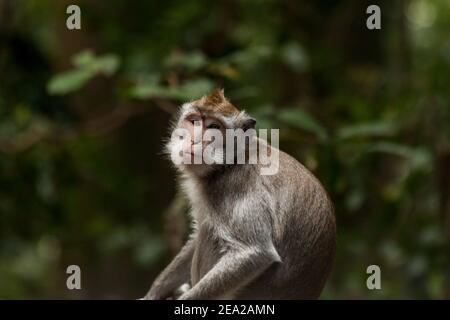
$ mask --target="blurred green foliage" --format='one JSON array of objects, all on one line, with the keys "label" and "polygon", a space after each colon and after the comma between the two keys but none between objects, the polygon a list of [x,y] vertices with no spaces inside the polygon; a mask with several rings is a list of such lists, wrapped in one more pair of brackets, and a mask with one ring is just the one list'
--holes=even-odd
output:
[{"label": "blurred green foliage", "polygon": [[[335,269],[322,298],[450,298],[450,76],[450,2],[446,0],[411,0],[377,1],[382,10],[382,30],[370,31],[365,28],[366,8],[375,1],[344,0],[294,1],[290,0],[172,1],[106,1],[0,0],[0,298],[138,298],[145,293],[153,279],[179,247],[188,230],[181,214],[185,209],[175,192],[174,172],[161,152],[171,114],[181,102],[199,97],[217,85],[225,88],[226,95],[237,105],[257,117],[259,128],[280,128],[280,147],[297,158],[319,177],[335,202],[338,225],[338,250]],[[65,289],[66,267],[71,264],[81,265],[83,290],[75,292]],[[82,31],[70,31],[65,28],[65,7],[77,3],[82,11]],[[382,267],[382,290],[369,291],[366,286],[366,267],[372,263]]]},{"label": "blurred green foliage", "polygon": [[73,57],[72,62],[76,69],[60,73],[55,76],[49,81],[47,91],[51,94],[66,94],[78,90],[91,79],[100,74],[111,75],[116,71],[119,65],[119,60],[116,56],[111,54],[100,57],[95,57],[91,50],[86,50],[77,54]]}]

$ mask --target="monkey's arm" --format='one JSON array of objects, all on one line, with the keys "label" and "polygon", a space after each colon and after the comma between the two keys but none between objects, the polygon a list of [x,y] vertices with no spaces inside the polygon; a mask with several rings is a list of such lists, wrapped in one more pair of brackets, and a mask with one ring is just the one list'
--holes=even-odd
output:
[{"label": "monkey's arm", "polygon": [[178,254],[159,276],[156,279],[145,297],[145,299],[151,300],[168,298],[181,285],[190,281],[190,277],[192,257],[195,249],[196,238],[190,238]]},{"label": "monkey's arm", "polygon": [[270,243],[267,247],[251,246],[230,251],[224,255],[212,269],[190,290],[180,296],[179,300],[198,299],[222,299],[233,293],[240,287],[247,284],[258,276],[269,267],[272,263],[281,261],[274,247]]}]

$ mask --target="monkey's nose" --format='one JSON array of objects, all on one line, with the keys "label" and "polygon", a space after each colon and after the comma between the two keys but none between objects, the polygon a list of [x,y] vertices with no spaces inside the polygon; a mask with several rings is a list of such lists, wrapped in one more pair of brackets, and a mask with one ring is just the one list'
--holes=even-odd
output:
[{"label": "monkey's nose", "polygon": [[192,145],[196,145],[202,142],[202,138],[200,137],[195,138],[194,136],[194,139],[191,139],[191,143]]}]

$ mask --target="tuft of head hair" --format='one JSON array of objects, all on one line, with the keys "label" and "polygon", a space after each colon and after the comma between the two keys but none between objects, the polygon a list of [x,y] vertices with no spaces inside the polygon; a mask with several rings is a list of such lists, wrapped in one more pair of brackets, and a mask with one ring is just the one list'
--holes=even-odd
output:
[{"label": "tuft of head hair", "polygon": [[215,88],[217,89],[212,90],[209,94],[204,96],[199,99],[192,102],[192,104],[194,107],[213,112],[218,112],[226,116],[240,112],[237,108],[226,99],[224,94],[224,90],[219,88]]}]

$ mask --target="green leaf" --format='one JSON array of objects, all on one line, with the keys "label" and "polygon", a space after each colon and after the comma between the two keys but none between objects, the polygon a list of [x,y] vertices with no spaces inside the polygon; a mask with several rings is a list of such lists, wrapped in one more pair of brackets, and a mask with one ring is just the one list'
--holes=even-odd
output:
[{"label": "green leaf", "polygon": [[58,94],[65,94],[77,90],[90,80],[94,73],[91,70],[83,69],[76,70],[68,71],[58,74],[51,78],[47,86],[48,93],[53,95]]},{"label": "green leaf", "polygon": [[131,89],[130,94],[131,97],[139,99],[148,99],[156,96],[161,97],[166,97],[170,96],[170,91],[166,88],[150,83],[146,83],[146,84],[137,85]]},{"label": "green leaf", "polygon": [[182,66],[186,68],[190,71],[195,71],[204,67],[207,65],[207,58],[202,52],[198,51],[187,53],[175,53],[170,56],[166,62],[169,67]]},{"label": "green leaf", "polygon": [[409,160],[411,169],[424,169],[432,167],[431,163],[432,159],[430,153],[426,149],[422,148],[414,148],[409,146],[388,142],[380,142],[378,143],[371,144],[367,150],[367,152],[381,152],[388,153],[399,156],[403,157]]},{"label": "green leaf", "polygon": [[189,81],[180,86],[176,87],[166,87],[158,85],[154,80],[138,85],[131,89],[130,95],[135,98],[142,99],[148,99],[156,96],[159,97],[164,97],[179,100],[189,100],[196,99],[209,92],[213,88],[213,84],[210,80],[204,79],[198,79]]},{"label": "green leaf", "polygon": [[176,94],[177,95],[181,98],[187,100],[196,99],[206,94],[213,89],[214,85],[213,82],[207,79],[199,79],[197,80],[192,80],[185,83]]},{"label": "green leaf", "polygon": [[281,51],[281,57],[284,62],[295,70],[298,71],[303,71],[307,69],[309,65],[309,60],[304,48],[297,43],[291,42],[284,46]]},{"label": "green leaf", "polygon": [[119,58],[115,55],[109,54],[97,57],[89,50],[85,50],[73,56],[72,61],[75,67],[75,69],[67,71],[57,74],[52,77],[47,85],[47,89],[50,94],[66,94],[78,90],[97,74],[101,73],[109,76],[116,72],[119,66],[120,62]]},{"label": "green leaf", "polygon": [[92,66],[98,74],[98,72],[100,72],[108,76],[114,74],[117,70],[119,66],[119,59],[116,55],[110,54],[97,58],[93,63]]},{"label": "green leaf", "polygon": [[389,122],[375,122],[373,123],[368,123],[349,126],[342,128],[338,130],[337,135],[338,139],[348,139],[358,137],[383,136],[389,136],[395,133],[396,127],[395,125]]},{"label": "green leaf", "polygon": [[281,121],[293,126],[313,133],[317,135],[319,139],[323,141],[327,139],[327,133],[326,129],[309,114],[302,110],[298,109],[283,109],[279,111],[278,118]]},{"label": "green leaf", "polygon": [[71,61],[73,65],[79,68],[92,64],[95,59],[95,56],[91,50],[87,49],[80,52],[76,54],[72,57]]},{"label": "green leaf", "polygon": [[273,55],[273,48],[267,45],[263,45],[251,45],[246,48],[235,53],[227,57],[228,62],[235,63],[242,68],[250,68],[265,60],[269,58]]}]

